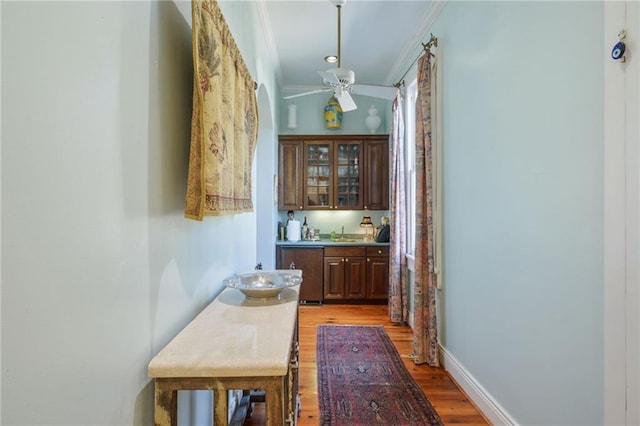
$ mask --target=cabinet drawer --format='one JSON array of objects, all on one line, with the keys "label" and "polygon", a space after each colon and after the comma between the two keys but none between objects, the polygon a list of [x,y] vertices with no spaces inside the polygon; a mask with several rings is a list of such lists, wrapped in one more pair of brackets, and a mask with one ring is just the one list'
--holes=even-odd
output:
[{"label": "cabinet drawer", "polygon": [[383,256],[388,257],[389,255],[389,247],[387,246],[367,246],[366,249],[366,255],[369,256]]},{"label": "cabinet drawer", "polygon": [[326,246],[324,252],[325,257],[343,257],[347,256],[354,257],[361,257],[365,256],[366,251],[364,246],[356,247],[332,247]]}]

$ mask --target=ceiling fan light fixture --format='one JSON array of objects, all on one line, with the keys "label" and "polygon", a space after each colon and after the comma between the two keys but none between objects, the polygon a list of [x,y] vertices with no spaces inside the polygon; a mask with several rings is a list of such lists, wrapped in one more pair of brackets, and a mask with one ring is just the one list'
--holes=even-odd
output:
[{"label": "ceiling fan light fixture", "polygon": [[358,109],[350,93],[393,100],[397,93],[397,87],[378,86],[355,84],[355,73],[353,70],[341,67],[341,9],[347,0],[331,0],[331,3],[335,5],[337,9],[338,20],[337,55],[329,55],[324,57],[324,60],[329,63],[336,63],[336,67],[323,71],[316,71],[323,78],[323,84],[330,86],[325,88],[283,97],[286,99],[291,99],[297,97],[324,92],[333,91],[335,97],[343,112]]}]

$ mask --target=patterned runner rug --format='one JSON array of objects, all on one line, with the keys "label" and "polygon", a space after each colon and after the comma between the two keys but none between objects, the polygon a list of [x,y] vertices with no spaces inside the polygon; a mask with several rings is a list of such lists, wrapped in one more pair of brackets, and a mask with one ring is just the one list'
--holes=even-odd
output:
[{"label": "patterned runner rug", "polygon": [[352,326],[318,325],[317,330],[317,350],[318,394],[320,409],[320,425],[324,426],[387,425],[391,426],[408,425],[443,425],[442,421],[431,404],[404,365],[395,347],[382,326]]}]

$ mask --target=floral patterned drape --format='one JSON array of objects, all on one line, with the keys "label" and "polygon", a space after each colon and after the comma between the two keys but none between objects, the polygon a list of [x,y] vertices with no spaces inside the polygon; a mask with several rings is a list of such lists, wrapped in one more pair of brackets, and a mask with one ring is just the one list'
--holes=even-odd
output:
[{"label": "floral patterned drape", "polygon": [[406,226],[407,222],[406,201],[405,152],[404,148],[405,140],[404,135],[405,131],[403,113],[403,100],[399,91],[392,104],[392,129],[391,142],[392,146],[391,159],[391,177],[390,240],[390,265],[389,288],[389,314],[391,322],[399,324],[406,324],[408,320],[408,311],[407,288],[408,282],[406,252]]},{"label": "floral patterned drape", "polygon": [[436,314],[436,293],[437,289],[434,256],[433,189],[432,124],[432,100],[431,85],[432,79],[431,52],[427,51],[419,60],[418,69],[418,93],[416,105],[416,156],[415,160],[416,174],[416,242],[414,299],[414,350],[413,359],[416,364],[427,363],[432,366],[439,366]]},{"label": "floral patterned drape", "polygon": [[253,81],[243,60],[218,5],[215,0],[192,0],[194,84],[191,141],[185,210],[185,217],[201,221],[204,216],[224,215],[252,211],[251,190],[251,172],[257,137],[257,105]]}]

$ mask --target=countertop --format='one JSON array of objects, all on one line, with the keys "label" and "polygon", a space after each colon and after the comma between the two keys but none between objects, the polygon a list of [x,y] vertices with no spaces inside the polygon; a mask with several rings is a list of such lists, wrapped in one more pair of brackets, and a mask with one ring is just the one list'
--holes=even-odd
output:
[{"label": "countertop", "polygon": [[[168,344],[153,358],[148,367],[148,376],[157,378],[170,377],[230,377],[283,376],[287,373],[291,343],[295,330],[300,284],[283,290],[277,298],[265,299],[247,299],[238,289],[226,288],[190,323]],[[301,274],[301,270],[294,273]]]},{"label": "countertop", "polygon": [[326,246],[389,246],[391,243],[378,243],[374,241],[370,242],[366,242],[362,239],[352,238],[356,240],[353,242],[336,241],[332,241],[329,239],[322,238],[319,240],[302,240],[293,242],[285,240],[276,240],[276,246],[317,246],[321,247]]}]

